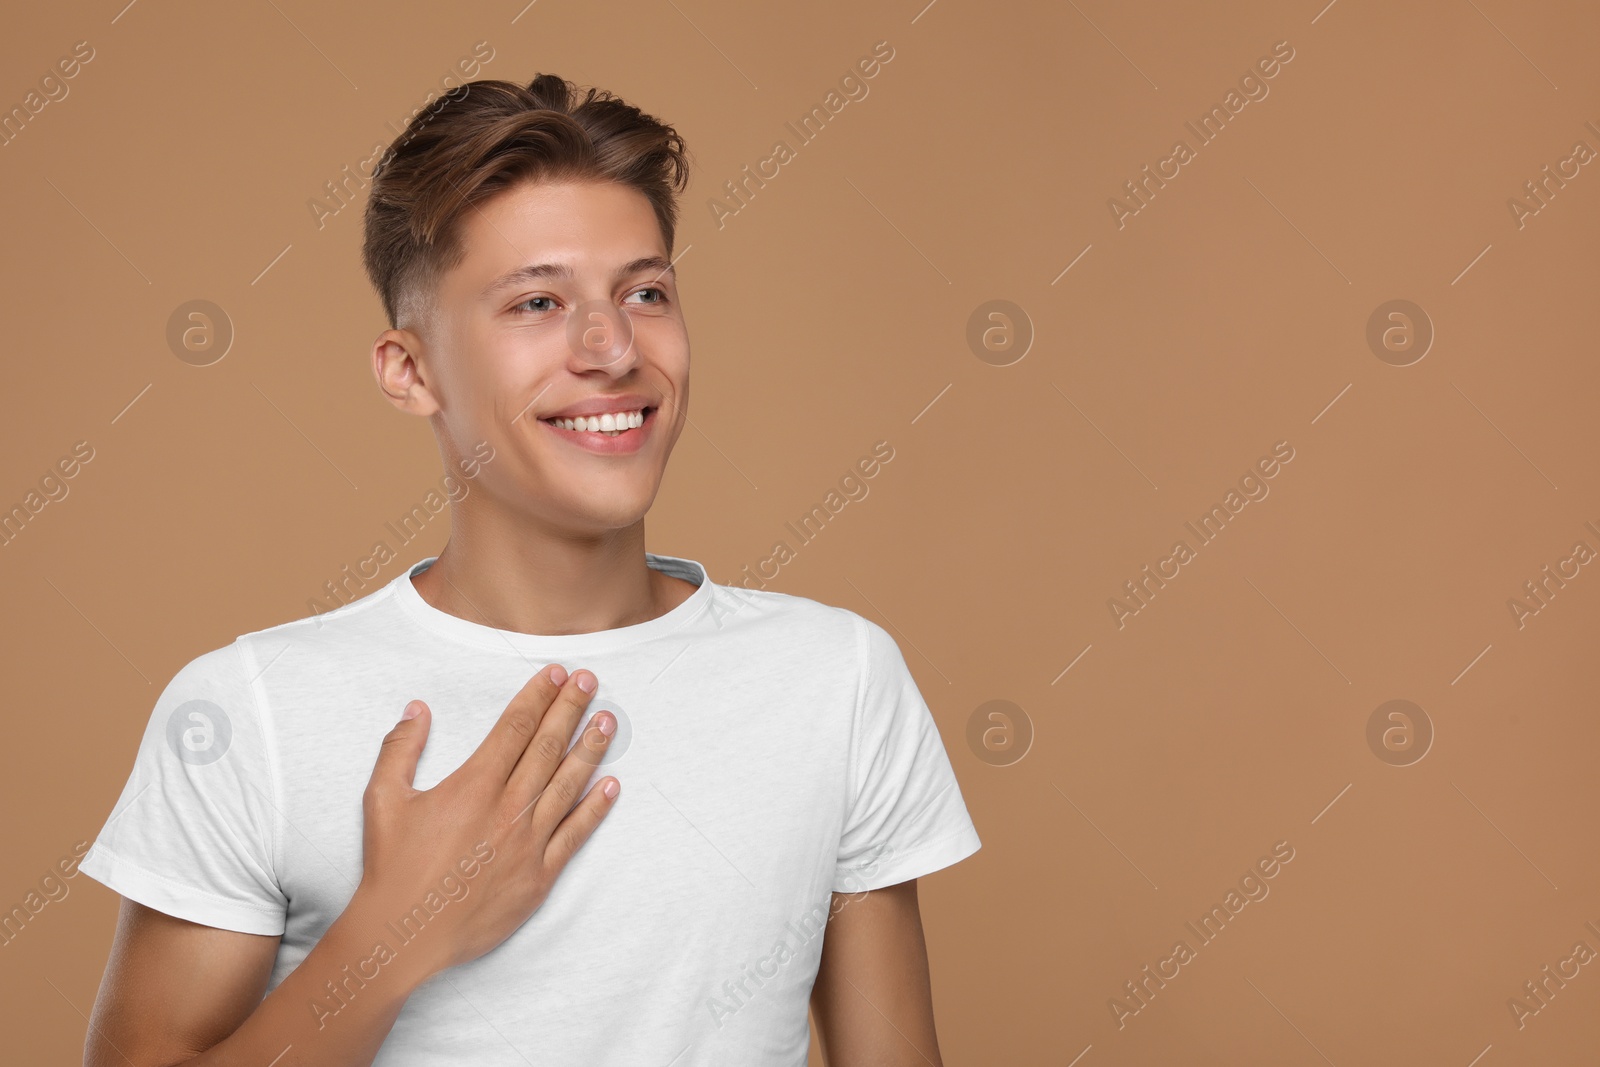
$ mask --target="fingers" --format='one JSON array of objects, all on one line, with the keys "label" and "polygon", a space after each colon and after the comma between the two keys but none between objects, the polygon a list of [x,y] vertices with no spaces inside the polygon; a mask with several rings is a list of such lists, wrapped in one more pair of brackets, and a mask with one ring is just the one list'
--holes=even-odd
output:
[{"label": "fingers", "polygon": [[516,812],[525,816],[525,810],[546,788],[566,754],[581,715],[598,681],[591,671],[578,670],[560,687],[530,742],[526,745],[506,785],[506,798]]},{"label": "fingers", "polygon": [[611,809],[619,792],[619,784],[616,778],[607,777],[600,780],[559,824],[551,835],[545,850],[546,865],[557,870],[562,869],[578,849],[587,841],[601,821]]},{"label": "fingers", "polygon": [[431,713],[423,700],[413,700],[407,704],[403,717],[383,739],[371,779],[371,784],[402,787],[408,790],[412,787],[417,766],[428,736]]},{"label": "fingers", "polygon": [[536,735],[549,707],[563,686],[555,679],[570,682],[560,665],[553,664],[536,673],[511,699],[499,719],[461,769],[471,774],[484,774],[495,776],[495,782],[506,783]]},{"label": "fingers", "polygon": [[538,840],[547,840],[558,824],[570,811],[595,769],[603,759],[616,728],[616,720],[613,712],[599,711],[593,716],[580,737],[550,777],[542,792],[533,799],[531,815],[532,831]]}]

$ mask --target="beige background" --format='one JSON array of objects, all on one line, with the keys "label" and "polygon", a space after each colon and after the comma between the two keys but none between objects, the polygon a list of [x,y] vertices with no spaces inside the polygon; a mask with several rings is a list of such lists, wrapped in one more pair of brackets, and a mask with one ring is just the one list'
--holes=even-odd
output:
[{"label": "beige background", "polygon": [[[1581,3],[1123,3],[738,5],[724,0],[326,7],[301,0],[235,5],[111,2],[9,11],[0,44],[0,104],[9,110],[82,39],[95,56],[0,154],[6,371],[0,505],[9,510],[80,440],[95,456],[0,554],[8,721],[2,766],[5,910],[105,820],[159,688],[196,654],[293,617],[440,479],[432,433],[379,400],[365,356],[383,321],[359,268],[361,192],[319,229],[307,202],[366,158],[481,40],[494,50],[478,75],[526,81],[542,70],[608,88],[679,127],[698,163],[677,245],[695,360],[692,415],[649,523],[651,550],[692,556],[728,583],[786,539],[798,552],[768,587],[851,608],[892,630],[933,709],[984,844],[978,855],[922,882],[942,1050],[948,1064],[1544,1064],[1592,1062],[1600,1035],[1600,963],[1585,966],[1519,1029],[1507,1002],[1582,942],[1600,952],[1595,761],[1600,568],[1585,566],[1521,628],[1506,603],[1581,540],[1600,550],[1593,321],[1600,172],[1586,165],[1519,227],[1507,202],[1582,142],[1600,150],[1599,14]],[[16,1063],[75,1063],[110,941],[116,898],[83,876],[0,951],[0,1011]],[[1295,458],[1123,628],[1106,605],[1281,440]],[[895,58],[720,230],[707,203],[883,39]],[[173,310],[195,298],[217,303],[236,333],[226,357],[204,368],[177,359],[164,337]],[[1397,298],[1418,304],[1436,335],[1421,361],[1394,367],[1367,344],[1368,318]],[[1422,760],[1395,766],[1367,742],[1368,719],[1391,699],[1414,701],[1435,732]],[[1281,840],[1295,855],[1211,945],[1185,930]],[[786,530],[882,439],[895,458],[805,547]],[[1285,39],[1295,57],[1203,148],[1186,129]],[[967,343],[969,320],[991,299],[1017,304],[1036,337],[982,360]],[[1182,137],[1196,156],[1120,229],[1107,202]],[[1107,1003],[1182,937],[1196,957],[1120,1028]],[[985,746],[968,743],[969,720],[993,699],[1021,709]],[[440,549],[444,518],[399,553],[407,564]]]}]

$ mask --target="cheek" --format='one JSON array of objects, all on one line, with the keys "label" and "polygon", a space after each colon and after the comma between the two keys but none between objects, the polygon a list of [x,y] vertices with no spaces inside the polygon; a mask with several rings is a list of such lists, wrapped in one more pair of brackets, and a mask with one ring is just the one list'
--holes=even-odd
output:
[{"label": "cheek", "polygon": [[652,354],[659,360],[664,361],[676,358],[678,352],[687,353],[688,339],[686,327],[681,317],[676,315],[635,316],[633,323],[636,335],[652,349]]},{"label": "cheek", "polygon": [[521,420],[532,419],[530,408],[553,378],[541,369],[550,361],[541,353],[513,348],[502,339],[498,343],[492,340],[455,350],[451,371],[447,376],[449,422],[456,431],[476,433],[474,440],[487,439],[493,442],[521,429]]},{"label": "cheek", "polygon": [[648,351],[651,363],[682,393],[687,390],[690,361],[690,346],[687,331],[680,318],[652,324],[655,328],[647,335]]}]

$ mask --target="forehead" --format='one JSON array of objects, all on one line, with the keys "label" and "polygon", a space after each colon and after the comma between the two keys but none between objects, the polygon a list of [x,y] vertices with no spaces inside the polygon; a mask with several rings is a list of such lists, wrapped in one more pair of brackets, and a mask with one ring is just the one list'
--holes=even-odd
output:
[{"label": "forehead", "polygon": [[580,271],[585,265],[606,268],[648,255],[665,253],[663,236],[650,200],[635,188],[617,182],[520,182],[467,212],[462,220],[463,280],[486,280],[513,266],[550,260],[569,261]]}]

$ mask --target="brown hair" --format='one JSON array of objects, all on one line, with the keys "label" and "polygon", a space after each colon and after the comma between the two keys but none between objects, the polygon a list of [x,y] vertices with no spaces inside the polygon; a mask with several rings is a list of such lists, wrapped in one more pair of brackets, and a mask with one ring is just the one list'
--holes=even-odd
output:
[{"label": "brown hair", "polygon": [[670,258],[677,219],[676,195],[687,185],[690,157],[676,130],[603,90],[589,88],[586,93],[560,76],[540,73],[526,87],[502,80],[476,80],[458,87],[415,116],[377,164],[364,220],[363,263],[393,329],[419,315],[443,274],[462,262],[461,220],[469,210],[522,181],[587,180],[622,183],[638,190],[651,201]]}]

